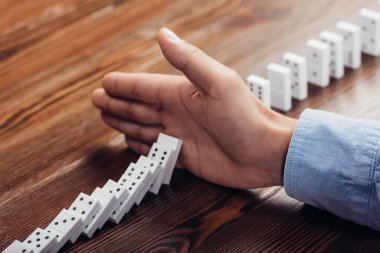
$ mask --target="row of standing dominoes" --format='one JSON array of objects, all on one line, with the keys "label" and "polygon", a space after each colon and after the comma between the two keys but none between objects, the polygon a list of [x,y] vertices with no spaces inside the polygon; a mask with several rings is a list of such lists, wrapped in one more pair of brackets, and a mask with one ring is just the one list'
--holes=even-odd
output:
[{"label": "row of standing dominoes", "polygon": [[118,181],[108,180],[102,188],[97,187],[91,195],[80,193],[68,209],[63,209],[49,225],[44,229],[38,228],[28,237],[22,242],[16,240],[6,249],[2,252],[12,253],[25,252],[47,252],[51,253],[59,251],[69,240],[74,244],[82,233],[90,239],[97,229],[101,229],[108,219],[117,224],[131,208],[135,204],[139,205],[148,191],[157,195],[162,184],[169,185],[174,168],[182,145],[182,141],[178,139],[164,134],[160,134],[156,142],[152,146],[148,156],[141,156],[136,163],[131,163]]},{"label": "row of standing dominoes", "polygon": [[330,82],[330,77],[337,79],[341,79],[344,75],[344,66],[355,70],[361,66],[361,52],[374,56],[380,56],[380,13],[364,8],[359,11],[360,19],[360,26],[350,23],[342,21],[336,25],[337,32],[324,31],[320,33],[319,40],[315,39],[311,39],[307,41],[307,58],[288,52],[283,55],[283,65],[272,63],[267,66],[267,74],[268,80],[255,75],[251,75],[247,77],[247,85],[252,93],[254,93],[266,106],[275,108],[284,111],[289,111],[292,107],[292,98],[299,100],[303,100],[307,98],[308,94],[308,83],[322,87],[327,87]]}]

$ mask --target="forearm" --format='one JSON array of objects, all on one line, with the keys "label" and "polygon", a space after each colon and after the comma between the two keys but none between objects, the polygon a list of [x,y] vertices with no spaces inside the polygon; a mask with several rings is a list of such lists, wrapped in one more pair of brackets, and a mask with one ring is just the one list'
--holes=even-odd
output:
[{"label": "forearm", "polygon": [[339,216],[375,229],[380,230],[380,160],[379,156],[380,136],[380,122],[368,120],[349,118],[330,113],[311,110],[306,110],[301,116],[291,141],[286,161],[284,175],[284,185],[287,193],[292,197],[319,208],[325,209]]}]

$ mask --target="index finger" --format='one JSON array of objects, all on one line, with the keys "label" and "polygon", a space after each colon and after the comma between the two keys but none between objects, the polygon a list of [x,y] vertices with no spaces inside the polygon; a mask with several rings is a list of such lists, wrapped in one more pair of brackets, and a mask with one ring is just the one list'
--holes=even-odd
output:
[{"label": "index finger", "polygon": [[185,77],[181,76],[159,74],[141,73],[129,73],[113,72],[106,75],[103,79],[103,86],[107,93],[111,96],[131,99],[145,102],[150,103],[162,103],[164,98],[164,94],[168,93],[177,85],[184,81]]}]

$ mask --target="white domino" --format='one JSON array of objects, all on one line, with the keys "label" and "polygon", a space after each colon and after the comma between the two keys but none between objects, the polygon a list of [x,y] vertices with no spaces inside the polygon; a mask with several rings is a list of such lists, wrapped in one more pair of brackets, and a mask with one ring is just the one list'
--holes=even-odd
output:
[{"label": "white domino", "polygon": [[344,37],[339,34],[328,31],[324,31],[320,33],[320,37],[321,41],[330,45],[330,76],[336,79],[341,79],[344,75],[344,55],[343,38]]},{"label": "white domino", "polygon": [[21,242],[17,240],[16,240],[6,248],[2,253],[33,253],[33,249],[29,247],[24,243]]},{"label": "white domino", "polygon": [[116,204],[117,201],[115,196],[113,194],[106,191],[98,187],[97,187],[91,195],[92,198],[98,201],[100,207],[95,216],[90,222],[87,227],[83,232],[83,234],[87,236],[89,238],[91,238],[94,233],[97,229],[98,228],[100,229],[106,222],[111,215],[113,210],[112,209]]},{"label": "white domino", "polygon": [[[58,250],[70,239],[72,235],[81,229],[83,222],[81,218],[75,214],[71,212],[66,209],[63,209],[47,227],[45,230],[55,236],[58,234],[62,235],[57,238],[56,236],[57,241],[57,245],[54,249]],[[56,233],[56,231],[58,232],[60,233]]]},{"label": "white domino", "polygon": [[74,232],[70,239],[72,243],[76,243],[75,242],[83,231],[87,228],[91,220],[95,218],[95,214],[99,211],[100,205],[97,200],[81,192],[72,204],[69,209],[69,211],[73,213],[82,219],[83,223],[80,229]]},{"label": "white domino", "polygon": [[142,188],[139,194],[139,196],[136,200],[136,204],[139,205],[146,194],[153,185],[154,180],[158,178],[161,174],[164,171],[162,166],[156,161],[149,158],[145,156],[140,156],[140,157],[136,163],[136,166],[140,167],[144,170],[150,172],[151,174]]},{"label": "white domino", "polygon": [[[155,161],[157,164],[158,162],[158,173],[156,177],[154,179],[149,189],[149,191],[157,195],[164,181],[165,177],[165,167],[161,165],[163,164],[153,159],[152,152],[153,154],[153,150],[152,147],[148,155],[148,158]],[[167,152],[169,153],[173,153],[168,149]],[[152,144],[155,146],[157,146],[157,144]]]},{"label": "white domino", "polygon": [[247,77],[247,85],[250,90],[261,102],[268,107],[272,106],[271,105],[271,86],[269,80],[260,77],[255,75],[251,75]]},{"label": "white domino", "polygon": [[138,166],[136,163],[131,163],[128,167],[125,172],[119,180],[118,184],[124,187],[126,187],[129,193],[128,197],[125,200],[114,213],[111,219],[116,223],[120,222],[120,221],[125,214],[128,213],[131,208],[138,198],[139,199],[144,194],[143,192],[146,187],[150,181],[152,175],[151,171],[146,169],[142,166]]},{"label": "white domino", "polygon": [[345,66],[354,69],[358,69],[361,65],[361,32],[360,27],[354,24],[349,23],[347,22],[341,21],[337,23],[337,29],[339,33],[343,36],[344,40],[344,62]]},{"label": "white domino", "polygon": [[292,108],[291,79],[291,70],[288,68],[275,63],[272,63],[267,66],[267,72],[268,78],[271,84],[271,99],[272,107],[279,109],[283,111],[288,111]]},{"label": "white domino", "polygon": [[54,229],[48,227],[44,230],[46,231],[54,237],[55,237],[57,241],[56,245],[52,247],[49,251],[49,253],[58,252],[68,240],[69,238],[67,237],[65,242],[65,240],[64,235],[60,232]]},{"label": "white domino", "polygon": [[149,158],[158,162],[159,162],[162,167],[164,171],[165,175],[163,182],[165,184],[169,184],[170,182],[170,177],[169,179],[169,183],[165,183],[165,178],[168,173],[170,174],[173,172],[173,168],[175,164],[174,153],[173,149],[167,146],[168,145],[163,145],[158,143],[154,143],[152,146],[148,155],[148,159]]},{"label": "white domino", "polygon": [[322,87],[328,86],[330,82],[330,48],[329,44],[313,39],[307,41],[307,65],[308,79],[309,83]]},{"label": "white domino", "polygon": [[283,55],[283,62],[286,67],[288,67],[291,71],[291,89],[292,97],[298,100],[303,100],[307,98],[308,97],[307,76],[306,64],[306,60],[304,57],[288,52]]},{"label": "white domino", "polygon": [[171,180],[174,169],[176,165],[183,142],[182,140],[162,133],[160,133],[157,140],[158,145],[163,146],[170,148],[173,152],[173,154],[171,158],[170,157],[170,162],[169,166],[165,171],[165,173],[164,184],[169,185]]},{"label": "white domino", "polygon": [[109,219],[109,220],[115,223],[119,223],[122,217],[116,219],[115,217],[120,215],[119,212],[121,206],[125,204],[130,193],[125,186],[121,185],[118,183],[112,180],[108,180],[106,184],[104,185],[102,189],[107,192],[113,194],[116,199],[116,203],[115,204],[112,208],[111,216],[107,218]]},{"label": "white domino", "polygon": [[374,11],[369,9],[364,8],[359,11],[360,17],[360,23],[362,35],[362,52],[374,56],[380,56],[380,13]]},{"label": "white domino", "polygon": [[57,242],[56,238],[46,231],[40,228],[37,228],[23,243],[33,250],[33,252],[37,252],[46,253],[50,251],[57,243]]}]

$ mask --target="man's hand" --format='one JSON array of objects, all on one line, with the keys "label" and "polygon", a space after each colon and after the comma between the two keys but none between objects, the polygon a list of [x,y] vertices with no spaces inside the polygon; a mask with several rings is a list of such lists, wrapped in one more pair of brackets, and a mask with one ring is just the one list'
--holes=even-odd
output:
[{"label": "man's hand", "polygon": [[183,72],[184,76],[138,73],[110,73],[103,78],[103,87],[93,91],[93,104],[102,111],[102,118],[106,124],[125,134],[126,142],[131,149],[140,154],[147,154],[151,146],[161,132],[183,139],[184,143],[180,155],[178,165],[187,169],[198,176],[215,183],[236,188],[256,188],[283,184],[283,169],[289,143],[297,121],[281,115],[264,106],[257,98],[250,93],[244,82],[236,72],[214,60],[195,47],[178,38],[171,30],[164,28],[159,31],[158,40],[164,56],[174,67]]}]

